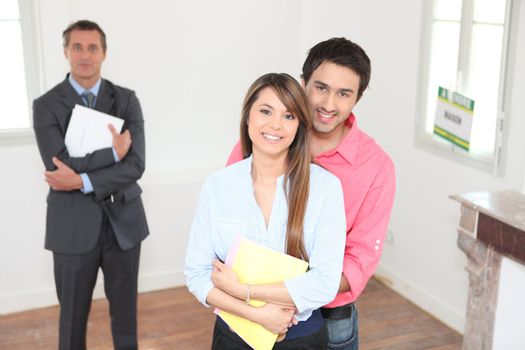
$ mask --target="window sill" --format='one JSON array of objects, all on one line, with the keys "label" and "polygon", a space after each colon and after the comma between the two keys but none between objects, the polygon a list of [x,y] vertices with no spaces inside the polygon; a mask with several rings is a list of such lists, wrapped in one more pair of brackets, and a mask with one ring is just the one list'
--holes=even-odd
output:
[{"label": "window sill", "polygon": [[17,129],[8,129],[0,130],[0,147],[14,146],[23,145],[30,145],[36,143],[34,132],[31,128],[21,128]]},{"label": "window sill", "polygon": [[419,133],[416,137],[415,144],[418,148],[425,150],[437,155],[486,172],[491,174],[495,174],[495,156],[486,155],[482,154],[470,153],[434,135],[428,134],[423,135]]}]

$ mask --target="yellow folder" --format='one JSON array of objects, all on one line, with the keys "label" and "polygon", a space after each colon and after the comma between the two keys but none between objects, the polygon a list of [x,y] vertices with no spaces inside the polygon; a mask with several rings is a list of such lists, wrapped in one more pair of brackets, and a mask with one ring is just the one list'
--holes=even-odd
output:
[{"label": "yellow folder", "polygon": [[[241,282],[251,285],[273,283],[283,281],[300,275],[306,272],[308,266],[307,262],[288,255],[257,244],[243,237],[238,236],[230,249],[225,263],[233,269],[237,274]],[[269,350],[273,348],[278,335],[269,331],[262,326],[240,317],[221,310],[214,310],[229,326],[236,333],[249,345],[256,350]],[[266,303],[258,300],[250,300],[250,304],[255,307],[260,307]]]}]

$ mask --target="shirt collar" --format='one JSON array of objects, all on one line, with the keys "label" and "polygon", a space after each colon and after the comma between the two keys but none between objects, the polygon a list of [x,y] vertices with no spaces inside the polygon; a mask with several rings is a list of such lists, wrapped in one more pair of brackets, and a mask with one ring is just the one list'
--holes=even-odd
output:
[{"label": "shirt collar", "polygon": [[94,85],[94,86],[88,89],[83,88],[72,76],[73,75],[69,74],[68,79],[71,85],[77,93],[78,95],[82,95],[85,91],[89,91],[95,95],[96,96],[98,96],[99,91],[101,83],[101,79],[100,77]]},{"label": "shirt collar", "polygon": [[359,144],[360,131],[357,125],[357,122],[354,114],[352,112],[344,122],[346,127],[350,129],[336,148],[331,152],[327,152],[333,154],[337,152],[349,163],[351,164],[355,163],[357,157]]},{"label": "shirt collar", "polygon": [[[244,160],[244,173],[248,175],[250,186],[254,185],[253,184],[252,172],[253,152],[250,156],[245,159]],[[284,180],[284,175],[285,174],[281,175],[277,178],[277,185],[280,187]]]}]

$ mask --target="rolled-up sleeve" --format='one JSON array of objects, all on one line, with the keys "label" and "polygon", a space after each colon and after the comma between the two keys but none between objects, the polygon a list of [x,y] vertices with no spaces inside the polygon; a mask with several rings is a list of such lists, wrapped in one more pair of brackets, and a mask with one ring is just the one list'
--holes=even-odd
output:
[{"label": "rolled-up sleeve", "polygon": [[209,195],[210,187],[207,180],[202,188],[194,216],[191,228],[186,254],[184,273],[187,280],[187,286],[190,292],[194,294],[199,301],[205,306],[209,306],[206,302],[207,296],[213,287],[213,284],[211,280],[212,262],[215,256],[211,242],[210,221],[211,223],[210,204],[211,195]]},{"label": "rolled-up sleeve", "polygon": [[395,191],[395,172],[393,164],[389,161],[384,163],[382,167],[377,174],[372,185],[363,202],[346,241],[345,255],[343,269],[343,273],[350,286],[351,290],[345,294],[353,300],[357,299],[362,292],[371,276],[373,275],[380,260],[384,244],[384,239],[387,231],[394,199]]},{"label": "rolled-up sleeve", "polygon": [[[285,281],[286,287],[295,305],[300,313],[310,310],[314,310],[330,302],[335,297],[339,287],[341,278],[346,232],[343,194],[340,182],[334,177],[330,177],[330,181],[322,185],[324,201],[314,205],[322,205],[313,239],[314,243],[309,258],[309,269],[307,273],[292,279]],[[311,194],[309,200],[309,205],[319,199]]]}]

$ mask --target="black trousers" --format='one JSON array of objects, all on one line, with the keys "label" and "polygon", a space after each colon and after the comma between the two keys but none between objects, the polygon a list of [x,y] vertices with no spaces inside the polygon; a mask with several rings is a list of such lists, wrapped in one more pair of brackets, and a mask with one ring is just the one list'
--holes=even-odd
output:
[{"label": "black trousers", "polygon": [[[288,340],[286,339],[275,344],[273,348],[275,350],[322,350],[326,349],[327,343],[327,333],[326,328],[324,325],[318,330],[311,334],[301,337]],[[251,350],[251,347],[235,333],[230,330],[223,322],[216,320],[214,330],[211,350]]]},{"label": "black trousers", "polygon": [[86,350],[86,333],[88,317],[90,310],[93,290],[96,282],[99,267],[103,269],[105,294],[109,302],[110,310],[111,326],[114,348],[118,350],[134,350],[138,349],[137,340],[137,285],[140,248],[140,244],[128,251],[122,251],[115,239],[114,234],[106,216],[103,223],[99,240],[93,251],[83,255],[71,255],[54,253],[54,270],[56,289],[60,305],[59,338],[59,350]]}]

